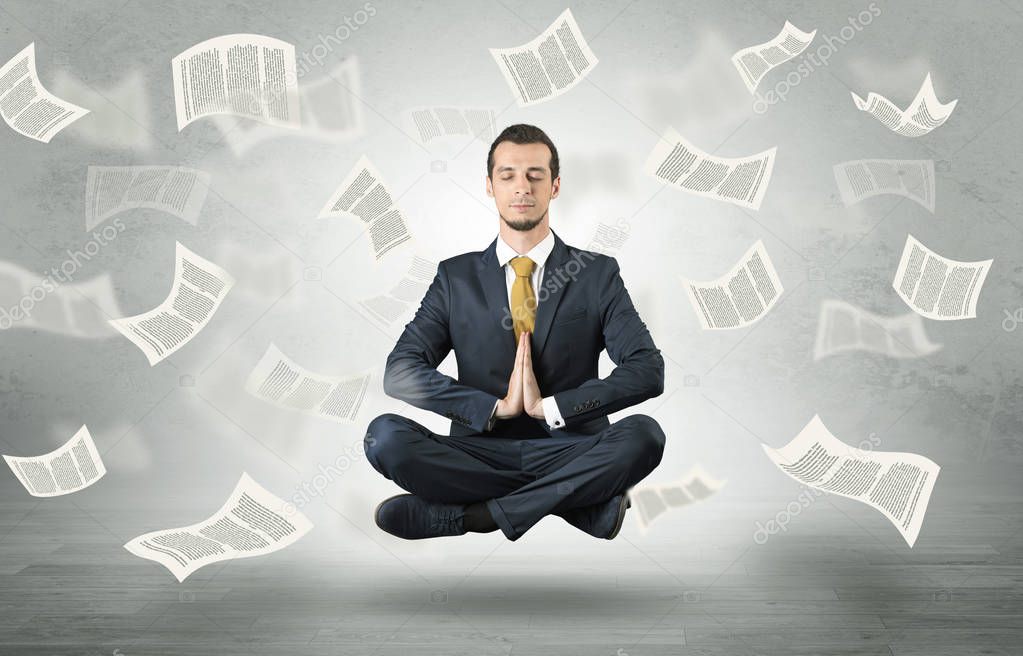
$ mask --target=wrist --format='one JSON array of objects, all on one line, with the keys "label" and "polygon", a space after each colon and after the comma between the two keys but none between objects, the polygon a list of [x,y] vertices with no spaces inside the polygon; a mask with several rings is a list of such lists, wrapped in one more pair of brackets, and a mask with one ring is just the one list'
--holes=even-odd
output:
[{"label": "wrist", "polygon": [[521,413],[521,410],[517,411],[513,410],[511,402],[504,398],[498,401],[494,414],[495,417],[499,419],[506,419],[514,417]]}]

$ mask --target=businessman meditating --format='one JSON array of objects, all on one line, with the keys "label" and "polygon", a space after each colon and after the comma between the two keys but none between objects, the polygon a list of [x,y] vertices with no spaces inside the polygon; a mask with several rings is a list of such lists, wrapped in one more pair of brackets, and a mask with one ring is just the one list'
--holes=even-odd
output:
[{"label": "businessman meditating", "polygon": [[[556,514],[593,537],[612,539],[619,533],[629,503],[628,490],[660,464],[666,436],[654,418],[636,413],[611,424],[606,416],[663,393],[664,361],[625,289],[616,259],[567,245],[549,227],[549,202],[559,195],[559,154],[548,136],[537,127],[521,124],[508,127],[493,142],[488,156],[486,188],[500,214],[499,235],[483,252],[470,252],[441,261],[430,288],[387,359],[383,383],[386,394],[451,419],[450,436],[434,433],[415,421],[389,412],[370,421],[364,442],[367,458],[379,472],[409,492],[385,500],[376,507],[375,522],[386,532],[409,540],[499,530],[513,542],[547,514]],[[458,380],[435,370],[453,348],[457,360]],[[616,367],[605,379],[598,378],[598,356],[605,347]]]}]

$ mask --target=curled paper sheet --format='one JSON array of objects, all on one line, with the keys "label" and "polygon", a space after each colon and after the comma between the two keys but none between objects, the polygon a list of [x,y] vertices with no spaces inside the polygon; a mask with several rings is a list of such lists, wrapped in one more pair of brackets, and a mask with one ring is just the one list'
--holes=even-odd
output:
[{"label": "curled paper sheet", "polygon": [[914,545],[922,525],[932,490],[940,469],[938,465],[926,457],[910,453],[869,451],[852,447],[838,440],[816,415],[791,442],[779,449],[762,445],[767,455],[786,475],[809,487],[860,501],[879,511],[895,525],[910,547]]},{"label": "curled paper sheet", "polygon": [[201,567],[220,561],[264,555],[280,550],[296,542],[312,528],[312,524],[301,512],[266,490],[249,477],[247,473],[243,473],[233,492],[221,508],[206,520],[189,526],[155,531],[136,537],[124,545],[125,549],[137,556],[158,562],[163,565],[181,582]]},{"label": "curled paper sheet", "polygon": [[546,101],[563,94],[578,84],[598,64],[598,59],[586,42],[570,10],[566,9],[543,33],[526,44],[517,47],[501,49],[491,48],[490,52],[515,96],[519,108]]},{"label": "curled paper sheet", "polygon": [[43,88],[36,71],[34,42],[24,49],[0,68],[0,115],[8,125],[18,133],[44,143],[49,143],[54,136],[69,125],[90,112],[85,109],[56,97]]},{"label": "curled paper sheet", "polygon": [[4,456],[5,460],[25,488],[32,496],[41,497],[59,496],[76,492],[90,486],[105,475],[106,469],[87,427],[83,425],[69,441],[57,449],[46,454],[32,457]]},{"label": "curled paper sheet", "polygon": [[976,307],[982,287],[994,259],[972,262],[963,262],[946,258],[929,249],[909,234],[893,282],[893,286],[901,298],[918,314],[932,320],[956,320],[976,317]]}]

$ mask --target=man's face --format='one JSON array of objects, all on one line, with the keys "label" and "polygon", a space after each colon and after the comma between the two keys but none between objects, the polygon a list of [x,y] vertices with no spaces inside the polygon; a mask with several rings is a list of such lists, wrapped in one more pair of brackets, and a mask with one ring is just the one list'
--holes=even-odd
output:
[{"label": "man's face", "polygon": [[494,165],[486,184],[488,196],[493,197],[499,214],[504,222],[513,229],[521,231],[531,230],[546,218],[550,201],[558,195],[561,177],[552,180],[549,165],[551,153],[548,147],[541,143],[519,144],[504,140],[494,150]]}]

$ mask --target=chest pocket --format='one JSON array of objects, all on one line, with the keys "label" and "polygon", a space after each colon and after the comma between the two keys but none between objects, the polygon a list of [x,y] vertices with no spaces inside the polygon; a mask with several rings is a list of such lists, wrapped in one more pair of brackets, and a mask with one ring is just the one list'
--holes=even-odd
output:
[{"label": "chest pocket", "polygon": [[553,320],[553,325],[558,325],[580,320],[587,316],[587,309],[585,305],[575,305],[577,306],[563,307],[559,308]]}]

